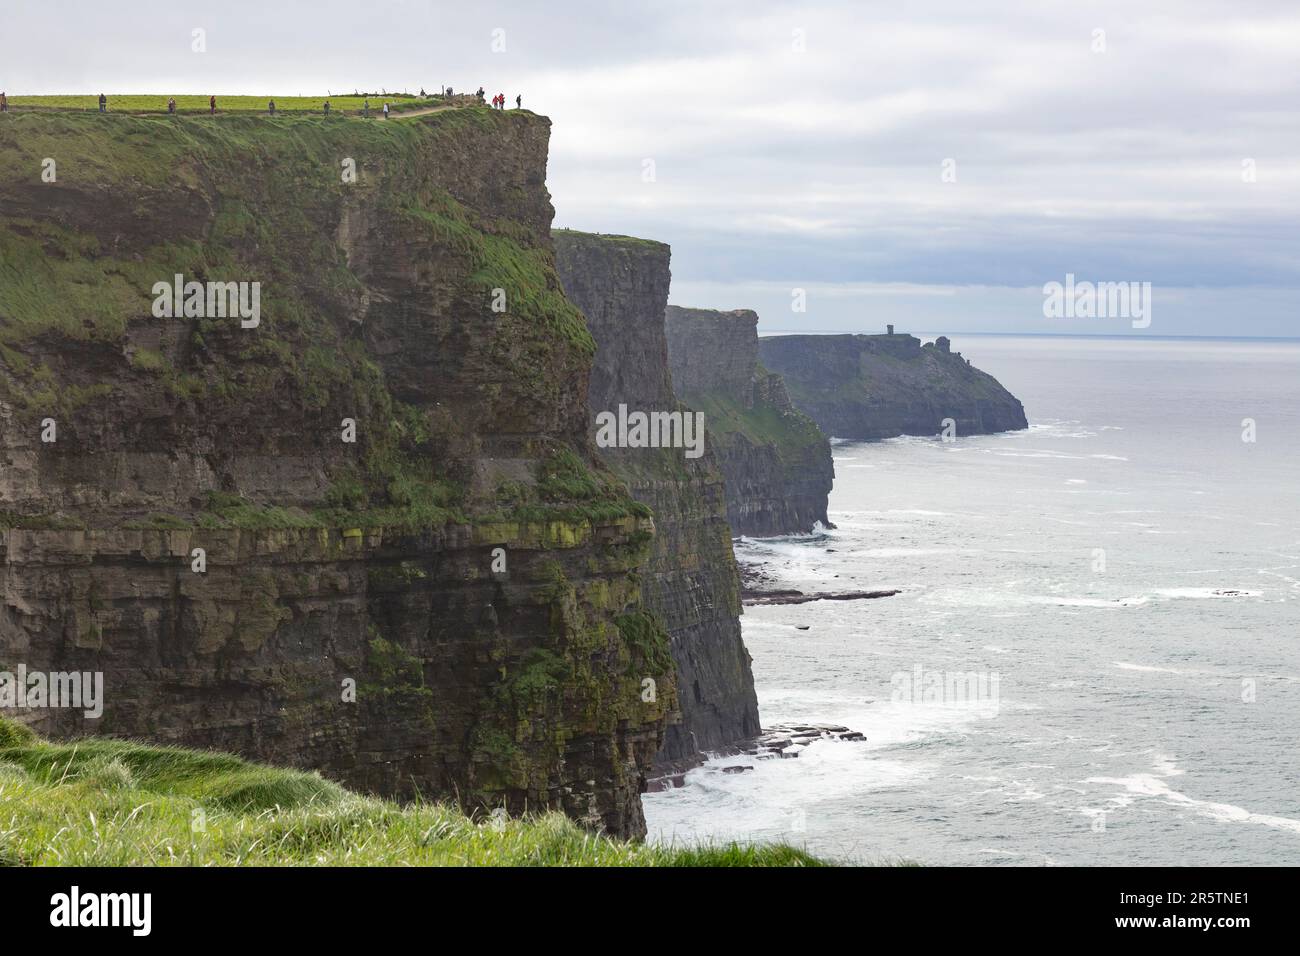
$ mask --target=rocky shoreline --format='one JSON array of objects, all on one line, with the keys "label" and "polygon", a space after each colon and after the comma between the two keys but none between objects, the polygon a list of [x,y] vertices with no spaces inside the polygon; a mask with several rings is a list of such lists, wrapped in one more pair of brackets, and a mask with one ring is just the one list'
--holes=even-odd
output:
[{"label": "rocky shoreline", "polygon": [[875,599],[889,597],[902,593],[900,589],[855,590],[838,592],[805,592],[797,589],[771,587],[772,578],[759,565],[738,561],[741,575],[741,602],[745,606],[788,605],[808,603],[823,600],[833,600],[842,601]]},{"label": "rocky shoreline", "polygon": [[801,604],[824,600],[842,601],[875,599],[889,597],[902,593],[900,589],[890,589],[866,591],[826,592],[805,593],[796,589],[783,589],[767,591],[756,591],[747,589],[742,591],[742,603],[746,606],[785,605]]},{"label": "rocky shoreline", "polygon": [[[757,760],[796,759],[812,744],[821,740],[850,743],[864,743],[867,739],[864,734],[841,725],[818,723],[779,725],[764,730],[761,735],[741,746],[706,756],[716,758],[742,755],[751,756]],[[700,764],[696,763],[692,766],[675,768],[669,772],[647,780],[647,792],[657,792],[684,787],[686,773]],[[732,764],[709,768],[713,771],[726,774],[738,774],[752,771],[754,766],[747,764]]]}]

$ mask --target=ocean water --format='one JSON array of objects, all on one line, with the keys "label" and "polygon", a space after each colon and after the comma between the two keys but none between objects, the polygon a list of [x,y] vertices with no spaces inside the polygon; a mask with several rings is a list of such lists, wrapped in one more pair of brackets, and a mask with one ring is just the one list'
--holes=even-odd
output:
[{"label": "ocean water", "polygon": [[[652,840],[787,841],[845,862],[908,860],[937,865],[1300,865],[1300,342],[968,338],[952,343],[1025,402],[1030,430],[994,436],[836,444],[830,530],[806,537],[739,541],[738,558],[762,566],[776,585],[811,590],[902,588],[897,597],[746,609],[743,620],[764,724],[834,722],[866,733],[867,743],[818,741],[794,759],[721,758],[689,773],[684,787],[644,797]],[[1255,441],[1243,441],[1244,419],[1254,421]]]}]

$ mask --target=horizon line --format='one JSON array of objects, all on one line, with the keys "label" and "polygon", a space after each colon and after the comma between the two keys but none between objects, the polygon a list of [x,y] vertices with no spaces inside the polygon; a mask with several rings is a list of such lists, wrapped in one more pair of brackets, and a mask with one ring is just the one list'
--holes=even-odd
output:
[{"label": "horizon line", "polygon": [[[959,331],[937,332],[930,330],[907,331],[899,330],[894,335],[942,335],[950,337],[969,336],[1067,338],[1125,340],[1172,340],[1300,342],[1300,336],[1205,335],[1138,334],[1094,333],[1056,333],[1017,331]],[[759,333],[789,335],[807,334],[828,335],[842,334],[855,335],[887,335],[884,331],[858,331],[842,329],[817,329],[813,330],[779,329],[758,329]]]}]

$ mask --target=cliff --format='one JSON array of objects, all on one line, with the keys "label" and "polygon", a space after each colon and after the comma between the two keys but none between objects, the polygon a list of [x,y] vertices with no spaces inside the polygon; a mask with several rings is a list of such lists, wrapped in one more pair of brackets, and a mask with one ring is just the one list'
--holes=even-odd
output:
[{"label": "cliff", "polygon": [[953,419],[957,436],[1021,429],[1028,427],[1023,405],[994,378],[972,366],[958,353],[952,353],[944,336],[923,346],[918,338],[903,334],[884,335],[797,335],[764,337],[759,340],[759,353],[763,364],[784,377],[793,404],[812,418],[825,433],[834,437],[858,440],[874,440],[906,435],[934,435],[941,432],[944,419]]},{"label": "cliff", "polygon": [[[642,578],[646,603],[667,627],[678,675],[681,722],[669,728],[660,760],[663,764],[689,762],[701,751],[714,750],[757,735],[760,729],[749,656],[741,640],[739,578],[731,545],[722,478],[713,447],[707,439],[702,457],[691,459],[678,448],[602,448],[606,462],[627,482],[633,496],[653,511],[656,530],[651,561]],[[567,295],[582,311],[598,347],[588,392],[592,414],[616,410],[620,404],[642,411],[680,409],[669,373],[664,317],[670,281],[668,245],[625,237],[592,235],[565,230],[555,232],[558,270]]]},{"label": "cliff", "polygon": [[735,534],[759,536],[807,532],[818,522],[828,526],[827,505],[835,474],[829,440],[806,415],[792,407],[782,376],[767,371],[758,362],[757,314],[747,310],[726,312],[669,306],[665,315],[672,382],[683,401],[705,413],[708,430],[725,479],[728,520]]},{"label": "cliff", "polygon": [[[103,672],[106,704],[97,721],[74,709],[21,709],[18,719],[50,737],[91,733],[226,750],[259,760],[317,770],[342,783],[386,796],[458,799],[466,808],[555,809],[620,837],[644,833],[639,793],[677,703],[667,636],[645,609],[638,574],[653,538],[649,513],[599,461],[588,437],[586,390],[596,346],[555,277],[545,176],[550,121],[525,112],[478,108],[383,123],[337,118],[222,117],[215,121],[43,114],[10,115],[0,127],[0,155],[10,173],[0,187],[0,670]],[[234,316],[203,286],[169,319],[167,288],[178,274],[183,283],[243,283],[249,310]]]}]

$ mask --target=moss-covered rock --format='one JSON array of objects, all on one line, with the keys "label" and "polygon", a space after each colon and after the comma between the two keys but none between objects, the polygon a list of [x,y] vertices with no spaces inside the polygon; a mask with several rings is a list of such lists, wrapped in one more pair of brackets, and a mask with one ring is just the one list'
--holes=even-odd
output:
[{"label": "moss-covered rock", "polygon": [[[476,807],[557,808],[621,836],[643,831],[638,795],[673,705],[673,674],[653,671],[664,690],[652,707],[640,703],[635,672],[652,670],[663,657],[628,645],[615,620],[641,608],[638,570],[647,553],[648,512],[593,452],[586,434],[586,391],[595,344],[555,274],[545,173],[550,122],[528,112],[466,108],[379,123],[347,118],[226,116],[219,123],[185,118],[11,113],[0,128],[0,419],[0,542],[7,614],[0,616],[0,654],[44,670],[102,670],[108,695],[103,719],[91,723],[72,710],[32,715],[41,732],[115,734],[207,747],[309,768],[383,795],[457,798]],[[180,274],[185,281],[260,283],[260,320],[251,328],[232,316],[160,317],[153,289]],[[558,600],[547,566],[559,565],[569,586]],[[505,549],[508,571],[493,572],[491,546]],[[57,159],[56,180],[41,180],[43,158]],[[56,422],[57,442],[41,441],[46,419]],[[562,663],[537,671],[540,653]]]}]

